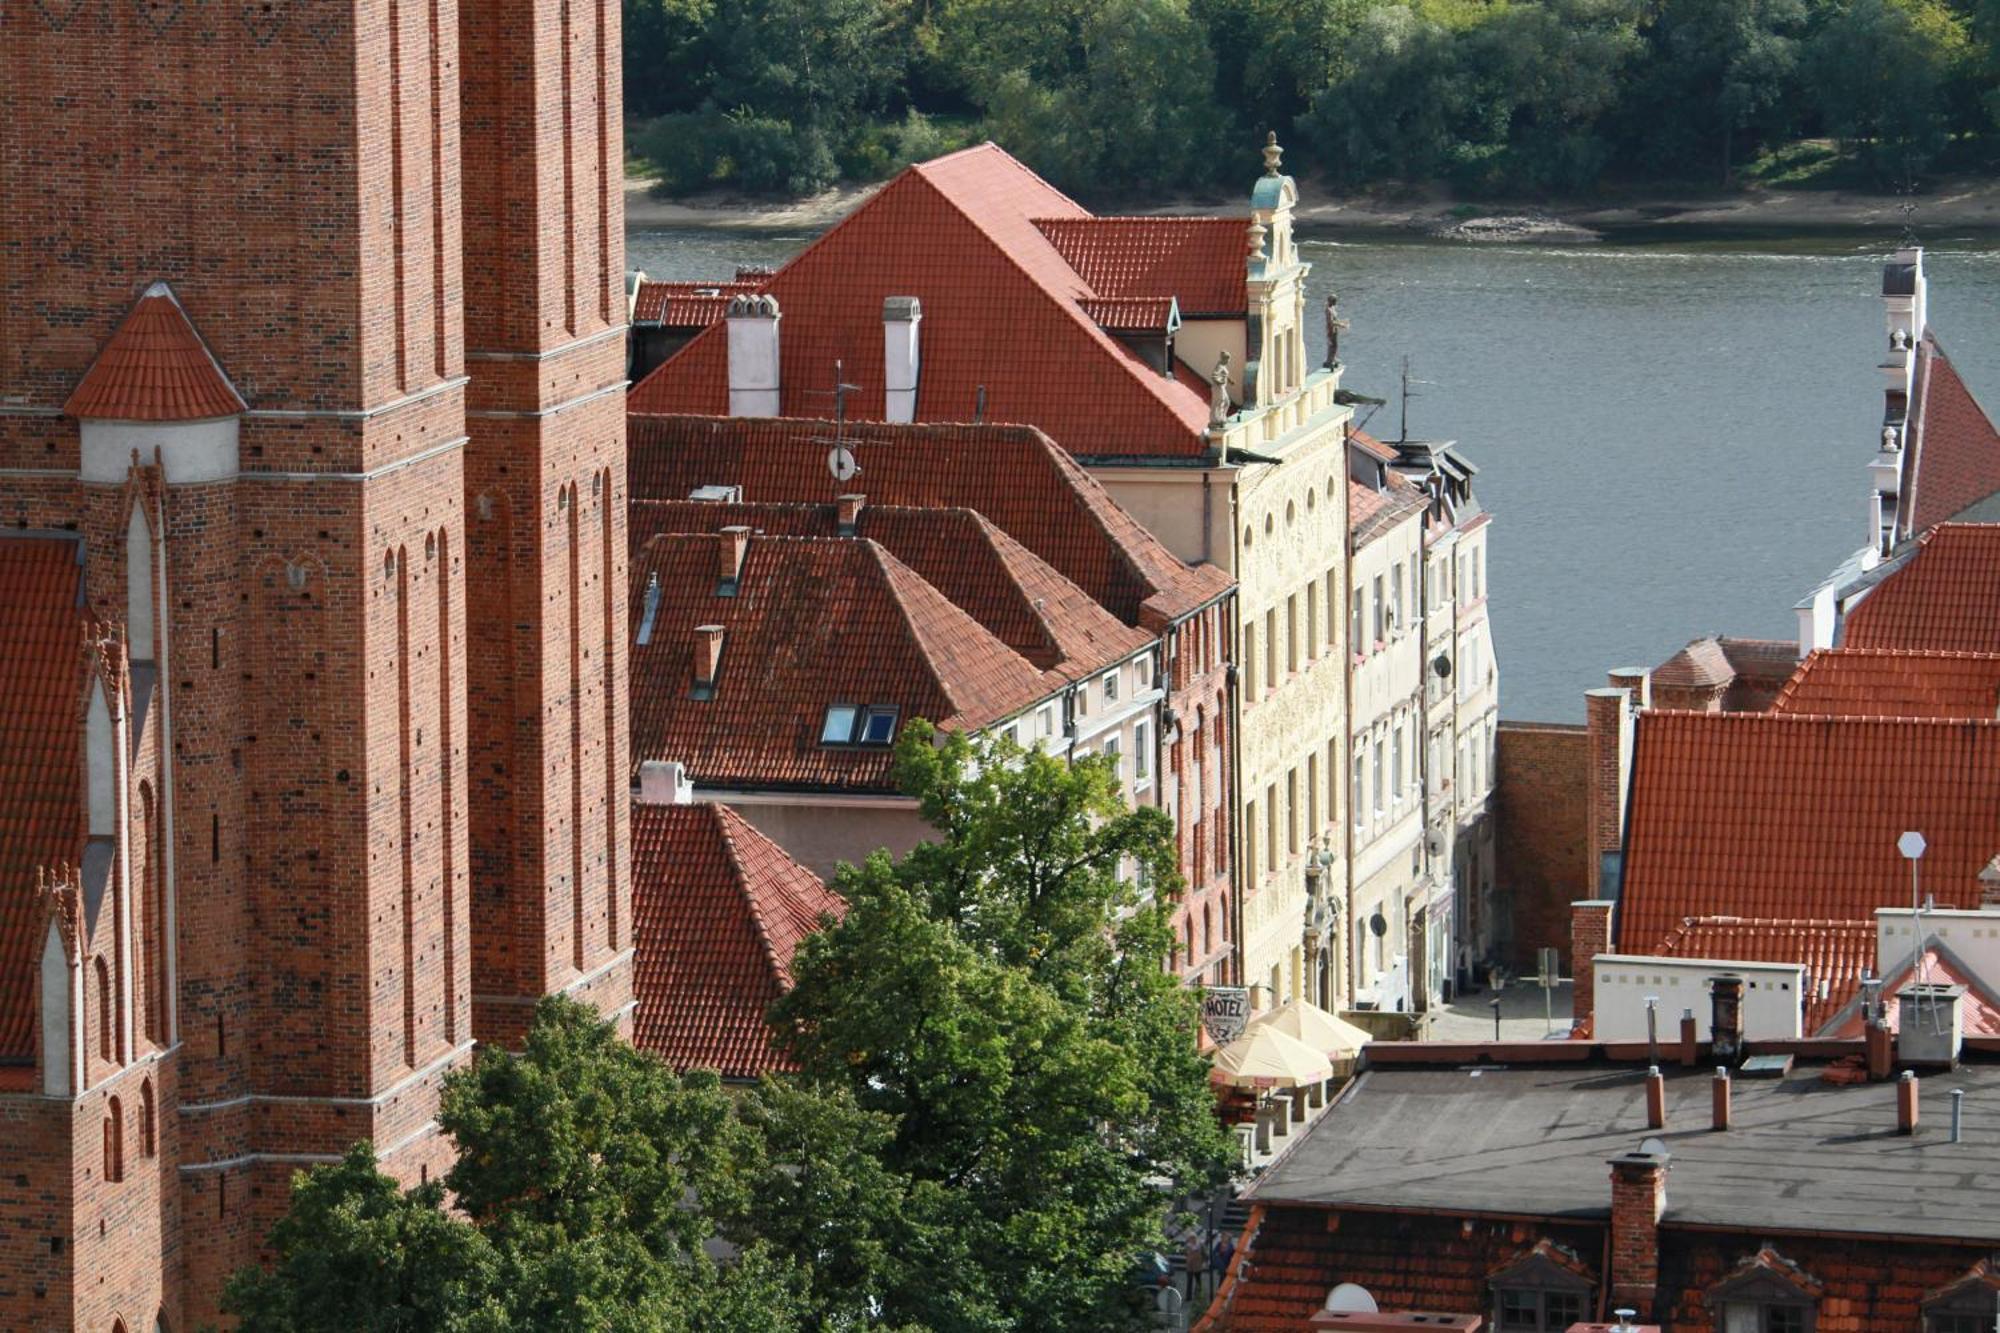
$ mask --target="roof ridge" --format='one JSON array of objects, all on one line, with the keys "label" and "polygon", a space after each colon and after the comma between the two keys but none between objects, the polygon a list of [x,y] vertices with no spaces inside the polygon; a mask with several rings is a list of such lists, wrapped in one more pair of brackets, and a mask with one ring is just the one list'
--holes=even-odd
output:
[{"label": "roof ridge", "polygon": [[[64,415],[109,420],[196,421],[236,415],[248,409],[246,402],[167,281],[155,280],[134,300],[110,336],[102,345],[65,403]],[[186,356],[187,348],[147,346],[153,332],[139,327],[161,301],[172,313],[164,336],[190,341],[199,358],[197,366],[213,377],[205,384],[185,380],[188,367],[176,367],[172,358]],[[143,353],[151,363],[142,366],[135,358]]]},{"label": "roof ridge", "polygon": [[778,959],[773,942],[771,924],[766,918],[763,904],[750,882],[750,876],[739,847],[738,832],[732,821],[748,824],[732,811],[725,816],[726,807],[719,803],[707,802],[716,834],[720,840],[739,896],[748,909],[758,947],[775,974],[781,976],[788,975],[789,969]]},{"label": "roof ridge", "polygon": [[[1010,660],[1039,680],[1043,673],[886,548],[871,539],[862,538],[855,544],[870,553],[884,589],[889,595],[923,669],[957,715],[970,705],[961,702],[958,689],[941,674],[936,661],[934,644],[918,616],[919,603],[928,603],[921,609],[964,623],[953,627],[956,632],[969,631],[974,642],[983,638],[982,652],[996,662]],[[935,719],[940,725],[948,719]]]}]

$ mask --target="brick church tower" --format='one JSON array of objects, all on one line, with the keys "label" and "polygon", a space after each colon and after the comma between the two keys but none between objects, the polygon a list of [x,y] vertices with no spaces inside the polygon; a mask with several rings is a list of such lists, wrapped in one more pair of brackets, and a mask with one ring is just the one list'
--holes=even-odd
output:
[{"label": "brick church tower", "polygon": [[537,995],[567,988],[616,1013],[630,1007],[625,828],[622,209],[617,8],[504,0],[260,0],[222,7],[193,0],[30,0],[0,34],[0,702],[0,1135],[0,1328],[178,1330],[211,1320],[227,1273],[255,1259],[295,1171],[370,1138],[389,1172],[412,1181],[450,1162],[434,1119],[440,1082],[484,1040],[510,1040]]}]

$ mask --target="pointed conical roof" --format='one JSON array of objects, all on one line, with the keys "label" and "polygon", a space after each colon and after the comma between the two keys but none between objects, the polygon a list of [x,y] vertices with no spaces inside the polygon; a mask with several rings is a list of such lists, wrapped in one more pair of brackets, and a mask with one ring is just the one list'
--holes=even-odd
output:
[{"label": "pointed conical roof", "polygon": [[65,405],[65,414],[81,419],[132,421],[191,421],[230,416],[243,412],[247,406],[222,371],[165,282],[156,282],[146,291],[102,350]]}]

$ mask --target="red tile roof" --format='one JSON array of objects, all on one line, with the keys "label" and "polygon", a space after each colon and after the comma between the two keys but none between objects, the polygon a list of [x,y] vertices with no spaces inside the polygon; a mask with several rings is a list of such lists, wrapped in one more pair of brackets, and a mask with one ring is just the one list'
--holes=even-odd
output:
[{"label": "red tile roof", "polygon": [[1357,428],[1350,427],[1348,434],[1349,440],[1378,461],[1393,464],[1400,456],[1395,449]]},{"label": "red tile roof", "polygon": [[79,659],[82,622],[80,544],[72,539],[0,535],[0,1061],[32,1058],[35,1044],[32,1019],[44,918],[35,891],[37,867],[81,861],[84,838]]},{"label": "red tile roof", "polygon": [[1116,332],[1165,332],[1178,315],[1174,298],[1167,297],[1143,297],[1089,298],[1078,303],[1086,316],[1106,330]]},{"label": "red tile roof", "polygon": [[1390,530],[1398,520],[1425,508],[1429,499],[1417,485],[1399,474],[1391,472],[1387,476],[1383,489],[1379,490],[1350,479],[1348,485],[1350,541],[1355,550]]},{"label": "red tile roof", "polygon": [[632,319],[634,323],[655,323],[678,327],[704,327],[723,318],[728,300],[732,295],[757,292],[762,284],[755,281],[700,282],[648,280],[640,283],[635,295]]},{"label": "red tile roof", "polygon": [[1709,636],[1692,641],[1651,673],[1655,683],[1679,688],[1702,688],[1726,686],[1746,677],[1777,687],[1790,677],[1798,662],[1797,647],[1793,641],[1746,639],[1727,636]]},{"label": "red tile roof", "polygon": [[[1924,954],[1925,980],[1932,983],[1965,987],[1959,1006],[1962,1031],[1967,1036],[1989,1037],[2000,1036],[2000,999],[1988,983],[1948,953],[1934,946],[1926,949]],[[1864,1019],[1857,1004],[1824,1036],[1852,1039],[1864,1036]],[[1912,980],[1913,968],[1906,964],[1885,979],[1883,994],[1891,998]],[[1900,1030],[1900,1004],[1891,1001],[1885,1004],[1886,1020],[1892,1031]],[[1873,930],[1870,926],[1870,962],[1873,962]]]},{"label": "red tile roof", "polygon": [[1140,624],[1143,613],[1174,621],[1225,594],[1232,581],[1216,566],[1188,567],[1114,501],[1102,486],[1041,431],[1022,426],[850,423],[847,434],[864,470],[853,482],[834,483],[825,462],[833,423],[812,420],[636,415],[628,420],[628,478],[633,499],[682,500],[702,485],[741,486],[744,500],[821,503],[844,491],[864,492],[870,504],[973,509],[1051,565],[1126,624]]},{"label": "red tile roof", "polygon": [[[974,416],[983,389],[986,420],[1036,424],[1081,456],[1197,458],[1207,453],[1207,395],[1134,359],[1086,313],[1081,303],[1100,296],[1177,294],[1122,286],[1141,281],[1131,262],[1116,266],[1120,290],[1100,292],[1068,263],[1046,233],[1091,215],[989,143],[911,167],[763,283],[780,305],[781,415],[797,417],[827,412],[837,361],[845,381],[861,387],[847,399],[850,417],[879,419],[885,408],[882,309],[888,296],[916,296],[922,303],[920,421],[964,421]],[[719,414],[728,410],[726,330],[710,326],[632,389],[630,411]],[[1199,278],[1203,302],[1219,300],[1203,235],[1247,228],[1248,217],[1221,225],[1176,219],[1146,234],[1182,235],[1182,259],[1163,260],[1153,276],[1171,284]],[[1235,310],[1247,309],[1246,254],[1238,241]],[[1183,313],[1202,308],[1183,297]]]},{"label": "red tile roof", "polygon": [[2000,653],[2000,524],[1941,524],[1925,534],[1912,558],[1888,575],[1847,614],[1841,644],[1844,648],[1887,648],[1944,652]]},{"label": "red tile roof", "polygon": [[[1036,667],[1079,679],[1125,659],[1152,641],[1153,635],[1123,624],[1062,575],[973,510],[864,505],[854,534],[877,542]],[[774,535],[834,538],[841,535],[837,505],[766,504],[636,500],[629,505],[628,537],[635,550],[655,533],[714,533],[726,526],[743,526]]]},{"label": "red tile roof", "polygon": [[1869,920],[1874,909],[1908,901],[1908,869],[1895,848],[1902,831],[1921,829],[1930,843],[1922,868],[1924,889],[1944,906],[1977,903],[1979,872],[2000,848],[2000,722],[1818,717],[1804,714],[1646,712],[1639,717],[1635,738],[1617,932],[1620,952],[1651,953],[1688,918],[1723,915],[1779,919]]},{"label": "red tile roof", "polygon": [[81,419],[132,421],[190,421],[231,416],[245,411],[245,404],[202,341],[166,283],[155,283],[136,303],[77,386],[63,409],[67,415]]},{"label": "red tile roof", "polygon": [[[819,738],[829,705],[894,705],[901,724],[921,716],[948,730],[974,730],[1021,712],[1062,685],[1016,653],[882,547],[866,539],[751,538],[735,596],[716,595],[722,538],[662,533],[633,554],[630,585],[632,760],[680,760],[703,788],[890,790],[890,747],[823,745]],[[693,699],[696,626],[725,627],[719,678],[711,698]],[[658,589],[649,642],[640,642],[654,588]]]},{"label": "red tile roof", "polygon": [[[1751,962],[1797,963],[1806,969],[1811,989],[1803,1014],[1803,1031],[1808,1037],[1816,1034],[1857,996],[1862,977],[1874,969],[1877,934],[1872,919],[1782,919],[1711,916],[1686,919],[1653,952],[1661,956]],[[1821,999],[1817,990],[1822,981],[1827,983],[1827,995]]]},{"label": "red tile roof", "polygon": [[1184,317],[1212,315],[1243,319],[1247,304],[1248,218],[1170,217],[1066,217],[1036,219],[1035,224],[1073,270],[1101,297],[1177,297]]},{"label": "red tile roof", "polygon": [[1990,719],[2000,715],[2000,654],[1931,653],[1851,648],[1815,651],[1801,665],[1770,707],[1775,712],[1855,716]]},{"label": "red tile roof", "polygon": [[827,917],[842,917],[846,905],[815,876],[733,810],[715,804],[635,805],[632,809],[633,890],[636,933],[634,1043],[680,1069],[713,1069],[726,1077],[748,1079],[794,1067],[775,1049],[764,1014],[792,982],[791,965],[797,945]]},{"label": "red tile roof", "polygon": [[2000,433],[1932,335],[1927,332],[1921,342],[1916,401],[1912,406],[1917,422],[1913,468],[1914,505],[1906,532],[1921,532],[2000,490]]}]

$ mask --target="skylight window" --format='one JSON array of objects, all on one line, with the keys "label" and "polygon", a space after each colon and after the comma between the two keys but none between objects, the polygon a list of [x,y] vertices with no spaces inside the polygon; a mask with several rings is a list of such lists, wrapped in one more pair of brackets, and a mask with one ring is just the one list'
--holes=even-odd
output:
[{"label": "skylight window", "polygon": [[646,647],[651,641],[662,594],[657,570],[649,578],[645,594],[641,623],[637,637],[637,645]]},{"label": "skylight window", "polygon": [[821,744],[832,745],[887,746],[894,741],[899,710],[892,706],[860,706],[836,704],[828,708],[822,728]]}]

